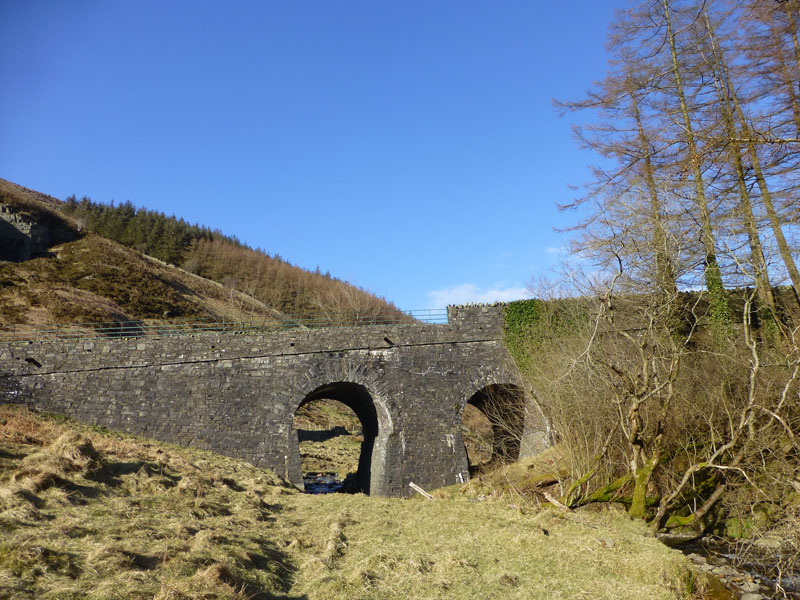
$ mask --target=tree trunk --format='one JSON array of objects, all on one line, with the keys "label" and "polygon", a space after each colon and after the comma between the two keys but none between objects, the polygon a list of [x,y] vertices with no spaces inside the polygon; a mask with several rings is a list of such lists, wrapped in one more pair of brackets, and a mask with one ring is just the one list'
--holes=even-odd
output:
[{"label": "tree trunk", "polygon": [[740,202],[739,206],[743,219],[751,252],[751,265],[759,301],[759,308],[768,311],[769,318],[774,318],[775,312],[774,299],[769,279],[767,266],[748,189],[746,183],[745,169],[742,159],[742,151],[737,134],[731,101],[731,96],[735,95],[735,89],[730,80],[730,74],[721,48],[717,45],[714,31],[707,14],[704,14],[707,31],[711,42],[714,61],[712,71],[729,148],[729,153],[732,159]]},{"label": "tree trunk", "polygon": [[645,461],[643,465],[636,465],[633,473],[634,487],[631,503],[628,513],[631,518],[641,519],[645,519],[646,514],[645,512],[646,506],[647,490],[654,470],[658,464],[659,460],[656,456]]},{"label": "tree trunk", "polygon": [[761,195],[763,204],[769,220],[773,234],[777,242],[779,253],[785,265],[791,279],[796,301],[800,304],[800,276],[790,248],[783,233],[779,217],[775,208],[761,164],[753,137],[753,133],[745,117],[737,96],[733,93],[732,98],[740,125],[747,141],[747,147],[754,173]]},{"label": "tree trunk", "polygon": [[700,166],[700,160],[684,91],[677,54],[674,34],[672,30],[669,7],[669,0],[663,0],[663,10],[671,56],[672,69],[675,80],[688,150],[688,160],[695,187],[695,202],[698,207],[702,242],[704,250],[704,277],[709,294],[712,320],[716,329],[727,329],[731,323],[731,318],[720,269],[717,261],[715,243],[705,191],[705,187]]},{"label": "tree trunk", "polygon": [[[776,59],[787,95],[792,108],[792,112],[795,125],[798,135],[800,135],[800,102],[795,91],[795,80],[790,72],[788,63],[785,55],[780,33],[777,29],[775,22],[771,22],[770,25],[774,47]],[[800,68],[800,56],[798,56],[796,61],[799,70]],[[794,44],[797,49],[797,38],[795,29]],[[791,14],[788,14],[790,24],[792,23]],[[788,4],[787,11],[789,11]]]},{"label": "tree trunk", "polygon": [[657,186],[655,182],[654,169],[652,162],[649,142],[645,134],[635,93],[631,90],[630,95],[632,102],[632,109],[637,126],[639,141],[641,146],[644,163],[644,175],[649,194],[651,218],[653,226],[653,240],[656,262],[657,288],[666,295],[674,297],[677,289],[674,266],[668,248],[667,236],[663,224]]}]

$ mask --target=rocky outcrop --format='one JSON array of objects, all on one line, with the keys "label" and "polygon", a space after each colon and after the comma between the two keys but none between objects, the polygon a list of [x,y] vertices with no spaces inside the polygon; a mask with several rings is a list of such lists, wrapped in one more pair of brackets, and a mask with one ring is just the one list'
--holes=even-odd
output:
[{"label": "rocky outcrop", "polygon": [[76,238],[76,233],[66,226],[53,222],[41,221],[21,210],[9,204],[0,204],[0,261],[15,262],[22,262],[38,256],[46,255],[49,248],[53,245]]}]

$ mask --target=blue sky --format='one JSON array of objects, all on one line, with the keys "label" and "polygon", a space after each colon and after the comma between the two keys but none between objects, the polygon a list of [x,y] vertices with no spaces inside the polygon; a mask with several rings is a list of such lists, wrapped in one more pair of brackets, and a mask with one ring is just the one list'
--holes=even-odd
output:
[{"label": "blue sky", "polygon": [[74,194],[104,202],[125,200],[217,229],[305,268],[319,268],[382,295],[407,310],[457,303],[522,298],[528,281],[552,267],[565,238],[552,230],[576,219],[555,209],[575,195],[568,185],[585,182],[593,156],[579,150],[570,134],[570,117],[560,118],[550,99],[575,99],[606,72],[605,33],[619,0],[560,3],[539,1],[405,1],[293,0],[279,1],[135,0],[0,0],[0,177],[61,198]]}]

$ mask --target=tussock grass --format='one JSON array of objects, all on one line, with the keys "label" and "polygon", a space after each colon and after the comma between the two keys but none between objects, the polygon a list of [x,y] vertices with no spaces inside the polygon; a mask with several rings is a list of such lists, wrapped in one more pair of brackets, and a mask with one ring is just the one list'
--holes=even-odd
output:
[{"label": "tussock grass", "polygon": [[0,598],[267,598],[282,593],[289,583],[285,558],[268,532],[273,528],[274,515],[282,506],[274,498],[291,493],[287,485],[270,472],[212,454],[182,449],[39,419],[24,411],[0,406]]},{"label": "tussock grass", "polygon": [[534,506],[498,489],[482,498],[455,490],[447,500],[387,499],[341,494],[314,496],[300,494],[272,473],[229,458],[40,417],[17,407],[0,406],[0,598],[38,599],[103,598],[211,599],[450,598],[625,598],[672,599],[689,597],[691,573],[684,557],[658,543],[642,525],[613,510],[565,513]]}]

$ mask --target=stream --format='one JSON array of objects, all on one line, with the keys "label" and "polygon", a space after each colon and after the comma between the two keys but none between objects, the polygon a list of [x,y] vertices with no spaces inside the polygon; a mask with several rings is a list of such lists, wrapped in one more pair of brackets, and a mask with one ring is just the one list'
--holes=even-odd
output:
[{"label": "stream", "polygon": [[[800,600],[800,576],[797,571],[790,575],[780,572],[774,556],[763,552],[759,556],[757,551],[752,550],[746,554],[732,541],[714,537],[707,537],[698,541],[682,544],[671,545],[686,554],[698,570],[714,575],[731,591],[735,593],[740,600],[757,600],[773,598]],[[792,558],[786,555],[785,559],[788,564]]]},{"label": "stream", "polygon": [[332,475],[319,473],[317,474],[307,474],[303,479],[305,492],[309,494],[322,494],[339,492],[343,487],[343,481]]}]

